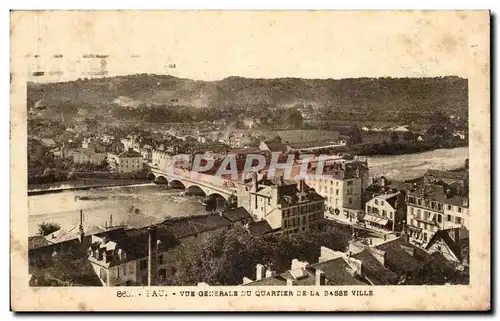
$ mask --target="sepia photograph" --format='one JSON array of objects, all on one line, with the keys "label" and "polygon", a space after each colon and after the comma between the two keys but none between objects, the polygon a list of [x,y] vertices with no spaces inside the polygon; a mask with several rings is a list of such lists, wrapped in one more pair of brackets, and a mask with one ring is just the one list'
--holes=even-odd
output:
[{"label": "sepia photograph", "polygon": [[[120,11],[11,11],[12,177],[11,244],[12,306],[22,310],[105,310],[142,304],[141,309],[173,310],[198,308],[205,310],[270,311],[274,301],[276,310],[368,311],[489,309],[490,220],[489,197],[489,13],[485,11],[273,11]],[[71,292],[57,302],[32,302],[30,298]],[[428,292],[438,300],[421,302]],[[449,294],[463,292],[454,300]]]}]

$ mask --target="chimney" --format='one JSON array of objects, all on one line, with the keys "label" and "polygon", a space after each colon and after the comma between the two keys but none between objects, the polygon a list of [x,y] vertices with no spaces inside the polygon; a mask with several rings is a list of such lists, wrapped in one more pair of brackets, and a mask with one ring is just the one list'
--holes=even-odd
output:
[{"label": "chimney", "polygon": [[454,230],[453,228],[454,238],[454,242],[457,243],[459,242],[460,238],[460,233],[459,228],[455,228]]},{"label": "chimney", "polygon": [[293,286],[293,280],[291,279],[286,279],[286,286]]},{"label": "chimney", "polygon": [[384,187],[385,187],[387,183],[387,180],[385,176],[383,176],[380,178],[381,186]]},{"label": "chimney", "polygon": [[265,267],[261,264],[257,264],[256,267],[256,281],[261,280],[263,278],[264,272]]},{"label": "chimney", "polygon": [[148,286],[156,285],[157,263],[157,256],[156,227],[150,226],[148,229]]},{"label": "chimney", "polygon": [[82,245],[84,242],[84,237],[85,237],[83,225],[83,210],[80,210],[80,223],[79,227],[80,241]]},{"label": "chimney", "polygon": [[112,214],[110,214],[110,227],[113,227],[112,216]]},{"label": "chimney", "polygon": [[304,193],[305,189],[305,183],[304,179],[300,179],[299,184],[299,191],[300,193]]},{"label": "chimney", "polygon": [[268,267],[265,273],[265,277],[268,278],[273,276],[274,274],[274,272]]},{"label": "chimney", "polygon": [[318,269],[315,272],[315,284],[316,286],[325,285],[325,276],[323,271]]}]

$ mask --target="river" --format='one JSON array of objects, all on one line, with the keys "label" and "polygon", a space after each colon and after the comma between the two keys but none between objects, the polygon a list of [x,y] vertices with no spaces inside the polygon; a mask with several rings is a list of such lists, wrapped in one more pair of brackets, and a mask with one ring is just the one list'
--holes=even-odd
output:
[{"label": "river", "polygon": [[428,169],[445,170],[451,170],[463,166],[467,158],[469,158],[468,147],[461,147],[450,149],[439,149],[420,153],[399,155],[379,156],[368,157],[368,163],[370,170],[370,176],[379,176],[383,175],[390,178],[401,180],[406,180],[421,177]]},{"label": "river", "polygon": [[[29,214],[29,235],[36,235],[39,224],[43,222],[55,222],[68,231],[79,224],[79,210],[82,209],[84,213],[84,227],[89,233],[97,231],[110,220],[110,215],[113,215],[113,224],[125,223],[132,227],[139,227],[164,220],[167,216],[174,217],[206,213],[205,208],[200,202],[200,197],[192,196],[182,196],[180,190],[168,190],[162,185],[151,184],[144,185],[98,188],[87,190],[74,190],[48,194],[28,196]],[[418,177],[423,175],[427,169],[452,169],[462,166],[468,155],[468,148],[443,149],[415,154],[368,157],[368,162],[370,169],[370,176],[377,176],[384,175],[391,178],[404,180]],[[85,200],[79,199],[86,196],[99,199]],[[139,210],[129,211],[133,207]]]}]

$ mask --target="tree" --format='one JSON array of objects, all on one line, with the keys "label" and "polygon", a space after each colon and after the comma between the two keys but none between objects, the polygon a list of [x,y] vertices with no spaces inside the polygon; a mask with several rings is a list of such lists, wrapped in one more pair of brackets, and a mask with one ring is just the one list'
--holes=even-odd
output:
[{"label": "tree", "polygon": [[359,127],[355,125],[351,127],[348,133],[349,133],[350,143],[353,145],[362,143],[362,133]]},{"label": "tree", "polygon": [[49,235],[50,234],[61,229],[60,225],[56,223],[52,223],[50,222],[48,223],[44,222],[38,225],[38,235],[43,236]]},{"label": "tree", "polygon": [[283,114],[283,121],[284,125],[293,128],[301,128],[303,124],[303,118],[301,113],[297,109],[289,108],[291,109],[286,109]]},{"label": "tree", "polygon": [[392,132],[391,135],[391,142],[393,143],[397,143],[399,140],[399,136],[397,132]]}]

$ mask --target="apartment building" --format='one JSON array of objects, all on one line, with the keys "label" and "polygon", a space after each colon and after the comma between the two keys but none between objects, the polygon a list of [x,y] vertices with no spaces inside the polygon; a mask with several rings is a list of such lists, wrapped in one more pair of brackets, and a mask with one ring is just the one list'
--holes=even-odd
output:
[{"label": "apartment building", "polygon": [[317,193],[325,198],[325,210],[324,217],[328,219],[339,220],[349,222],[355,222],[364,211],[362,204],[362,198],[363,192],[369,184],[369,174],[368,165],[366,160],[351,160],[339,159],[332,163],[324,167],[322,176],[318,176],[317,173],[311,173],[306,180],[307,184],[314,189]]},{"label": "apartment building", "polygon": [[279,233],[290,234],[308,230],[316,227],[316,222],[323,216],[324,210],[324,199],[306,184],[303,179],[298,182],[292,181],[286,181],[281,177],[277,179],[270,180],[264,174],[259,178],[257,173],[253,173],[251,180],[244,180],[244,184],[238,184],[238,206],[242,206],[249,211],[256,222],[262,221],[266,221],[272,229],[274,233]]},{"label": "apartment building", "polygon": [[93,149],[89,148],[79,148],[75,149],[68,149],[64,151],[64,157],[72,157],[75,164],[84,164],[88,163],[96,165],[101,165],[107,157],[107,154],[103,152],[97,152]]},{"label": "apartment building", "polygon": [[383,194],[377,195],[365,204],[365,215],[363,219],[367,227],[371,227],[388,231],[399,231],[403,228],[406,217],[405,195],[399,191],[388,191]]},{"label": "apartment building", "polygon": [[143,156],[139,153],[130,149],[117,155],[112,154],[108,157],[108,161],[110,166],[113,171],[120,173],[130,173],[139,172],[143,170],[144,162]]},{"label": "apartment building", "polygon": [[[433,177],[424,177],[424,185],[409,192],[407,198],[407,223],[408,232],[414,242],[425,246],[437,231],[461,227],[469,228],[469,200],[467,192],[468,184],[467,179],[463,179],[465,175],[453,173],[450,175],[438,175],[442,177],[436,177],[436,171],[432,171]],[[459,179],[449,179],[453,176]]]}]

